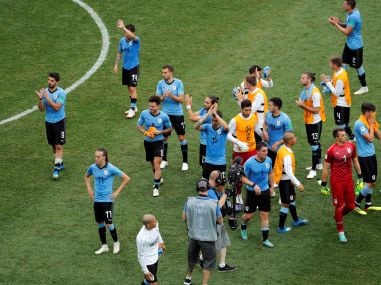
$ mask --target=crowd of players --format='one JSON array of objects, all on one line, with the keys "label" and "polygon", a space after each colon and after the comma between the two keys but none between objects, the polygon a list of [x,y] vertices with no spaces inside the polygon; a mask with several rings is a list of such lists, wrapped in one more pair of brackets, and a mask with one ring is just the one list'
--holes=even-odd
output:
[{"label": "crowd of players", "polygon": [[[194,267],[199,261],[203,268],[203,284],[207,284],[216,262],[217,252],[220,258],[217,271],[223,272],[237,270],[225,263],[226,249],[230,244],[222,219],[221,210],[224,206],[227,198],[224,188],[227,163],[226,152],[227,140],[233,144],[232,158],[238,158],[243,167],[243,175],[235,190],[236,203],[244,206],[240,233],[243,240],[248,240],[247,224],[258,209],[260,214],[263,247],[274,248],[269,239],[269,213],[271,209],[271,197],[276,196],[274,188],[279,187],[280,203],[279,220],[277,232],[283,234],[292,230],[285,223],[289,212],[292,218],[292,227],[306,225],[309,220],[298,217],[295,200],[295,188],[303,192],[304,187],[295,175],[295,159],[292,149],[296,142],[291,120],[282,110],[282,98],[276,97],[268,99],[264,88],[274,87],[270,67],[251,66],[248,74],[240,85],[233,89],[233,96],[241,111],[227,123],[218,107],[219,98],[215,96],[204,97],[203,105],[197,111],[193,111],[192,96],[185,94],[183,83],[174,76],[174,67],[166,64],[162,68],[162,79],[157,83],[156,94],[148,99],[148,108],[140,113],[137,123],[137,130],[143,134],[146,160],[151,163],[153,175],[153,197],[159,196],[159,187],[163,183],[162,170],[168,166],[168,138],[173,129],[177,134],[183,159],[181,170],[188,171],[188,144],[185,133],[184,103],[189,119],[195,123],[194,128],[200,132],[199,159],[203,179],[196,182],[198,196],[188,198],[184,206],[183,219],[187,221],[189,239],[188,258],[188,269],[184,284],[189,285]],[[372,204],[371,199],[377,176],[377,162],[373,142],[374,138],[381,139],[381,133],[375,118],[376,106],[365,101],[361,106],[362,115],[355,121],[353,133],[350,124],[351,94],[347,71],[347,66],[355,67],[362,87],[353,94],[361,95],[368,92],[362,60],[361,18],[355,0],[346,0],[342,6],[348,12],[345,24],[336,17],[330,17],[327,21],[348,37],[341,57],[334,56],[329,59],[329,65],[332,70],[332,76],[320,75],[322,93],[330,94],[336,127],[333,131],[334,143],[328,150],[323,162],[320,138],[326,115],[321,90],[315,84],[315,74],[311,72],[302,72],[300,79],[302,90],[295,104],[302,109],[307,139],[311,149],[311,165],[306,179],[315,179],[318,170],[322,170],[321,191],[323,195],[332,194],[339,242],[348,242],[344,232],[343,217],[352,210],[364,216],[368,210],[381,210]],[[107,149],[100,148],[95,151],[95,163],[88,168],[85,177],[88,194],[94,202],[94,212],[102,247],[94,253],[101,254],[109,251],[106,239],[106,228],[114,240],[113,253],[121,251],[115,225],[112,221],[113,202],[130,180],[126,174],[108,161]],[[45,112],[46,130],[48,142],[52,147],[54,155],[53,179],[57,179],[64,168],[63,157],[63,146],[65,142],[65,108],[66,94],[58,85],[60,78],[59,73],[51,72],[48,78],[48,88],[36,91],[39,100],[38,109]],[[139,70],[140,39],[135,33],[135,27],[118,19],[117,26],[126,35],[120,41],[113,71],[118,74],[118,64],[123,55],[122,84],[128,86],[131,102],[130,107],[124,114],[130,120],[138,114],[137,101],[137,89]],[[145,215],[142,220],[143,226],[137,237],[138,257],[145,277],[142,284],[156,284],[158,257],[165,246],[158,229],[156,218],[152,215]],[[352,161],[358,176],[356,183],[357,197],[355,197],[352,175]],[[122,182],[116,191],[112,191],[114,176],[122,177]],[[246,187],[245,203],[241,192],[242,183]],[[331,188],[326,187],[329,174]],[[360,205],[364,198],[365,202],[364,210]],[[90,179],[94,176],[94,189]]]}]

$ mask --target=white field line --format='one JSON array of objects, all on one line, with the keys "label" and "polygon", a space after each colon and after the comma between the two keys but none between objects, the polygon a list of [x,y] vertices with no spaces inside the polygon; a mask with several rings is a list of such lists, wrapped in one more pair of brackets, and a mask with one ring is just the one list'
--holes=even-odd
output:
[{"label": "white field line", "polygon": [[[108,31],[102,20],[94,10],[84,2],[80,0],[71,0],[80,6],[88,12],[98,26],[102,36],[102,46],[100,54],[97,60],[93,66],[78,80],[66,89],[65,88],[66,95],[72,91],[91,77],[103,63],[106,58],[110,44]],[[37,110],[38,109],[37,104],[31,108],[11,117],[4,119],[0,121],[0,126],[11,122],[19,119]]]}]

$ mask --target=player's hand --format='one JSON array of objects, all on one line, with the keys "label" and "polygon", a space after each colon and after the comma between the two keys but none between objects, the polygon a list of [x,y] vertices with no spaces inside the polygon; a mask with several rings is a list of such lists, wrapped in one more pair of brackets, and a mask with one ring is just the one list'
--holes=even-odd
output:
[{"label": "player's hand", "polygon": [[151,138],[153,138],[160,133],[159,132],[154,126],[152,126],[147,130],[150,134]]},{"label": "player's hand", "polygon": [[148,272],[149,273],[145,274],[145,278],[150,281],[153,281],[154,279],[154,277],[152,273]]},{"label": "player's hand", "polygon": [[94,200],[94,191],[90,190],[92,191],[88,191],[89,196],[91,200]]},{"label": "player's hand", "polygon": [[118,18],[117,24],[117,28],[122,29],[125,27],[124,22],[123,20],[119,19]]},{"label": "player's hand", "polygon": [[256,184],[253,189],[256,195],[261,195],[261,188]]},{"label": "player's hand", "polygon": [[117,74],[118,74],[118,66],[119,65],[115,64],[113,70],[114,73]]},{"label": "player's hand", "polygon": [[298,187],[297,185],[297,188],[299,192],[303,192],[304,190],[304,186],[301,184],[300,183]]},{"label": "player's hand", "polygon": [[295,101],[297,106],[300,107],[304,105],[303,101],[299,99],[296,101]]},{"label": "player's hand", "polygon": [[119,195],[119,193],[120,192],[116,191],[112,193],[112,199],[116,199]]},{"label": "player's hand", "polygon": [[40,100],[44,99],[43,98],[43,88],[38,91],[35,91],[35,93]]},{"label": "player's hand", "polygon": [[321,81],[325,83],[327,83],[329,81],[327,76],[325,74],[321,74],[320,77]]},{"label": "player's hand", "polygon": [[192,104],[192,95],[186,94],[184,100],[187,107],[188,105],[191,106]]},{"label": "player's hand", "polygon": [[327,186],[322,186],[320,190],[321,194],[321,195],[325,196],[329,196],[330,194],[330,188]]},{"label": "player's hand", "polygon": [[144,136],[150,137],[152,140],[155,136],[155,134],[148,131],[145,131],[144,134]]},{"label": "player's hand", "polygon": [[244,98],[245,100],[244,95],[241,88],[237,88],[236,95],[237,101],[240,102],[244,100]]},{"label": "player's hand", "polygon": [[249,149],[248,143],[240,141],[241,140],[237,140],[236,144],[242,152],[247,152]]},{"label": "player's hand", "polygon": [[274,197],[276,195],[275,191],[273,187],[270,187],[270,197]]}]

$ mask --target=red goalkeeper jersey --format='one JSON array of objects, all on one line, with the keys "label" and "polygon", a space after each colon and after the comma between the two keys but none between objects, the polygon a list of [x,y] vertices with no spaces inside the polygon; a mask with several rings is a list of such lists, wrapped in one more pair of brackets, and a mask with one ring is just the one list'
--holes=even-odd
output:
[{"label": "red goalkeeper jersey", "polygon": [[352,159],[357,156],[356,149],[354,144],[350,142],[346,142],[344,145],[340,146],[336,144],[331,145],[327,151],[325,159],[326,162],[330,163],[331,169],[331,181],[340,180],[345,180],[349,179],[352,180]]}]

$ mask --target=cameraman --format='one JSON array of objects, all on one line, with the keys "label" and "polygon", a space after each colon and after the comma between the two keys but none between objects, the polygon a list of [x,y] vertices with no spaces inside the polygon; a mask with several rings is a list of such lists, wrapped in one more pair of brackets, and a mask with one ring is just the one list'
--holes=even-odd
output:
[{"label": "cameraman", "polygon": [[[215,244],[217,253],[220,257],[220,261],[218,267],[218,272],[230,272],[238,269],[234,266],[229,266],[225,261],[227,251],[227,247],[230,246],[230,240],[224,224],[217,224],[217,240]],[[224,186],[226,181],[225,177],[225,173],[221,172],[217,170],[211,172],[209,179],[209,185],[208,196],[210,199],[218,201],[220,208],[223,209],[227,198],[227,195],[224,190]],[[224,217],[224,212],[222,212],[222,213]]]},{"label": "cameraman", "polygon": [[275,246],[268,240],[269,230],[269,213],[271,209],[270,191],[273,191],[274,179],[271,159],[267,156],[268,152],[268,148],[266,144],[262,142],[258,142],[256,146],[257,154],[246,161],[244,165],[244,176],[241,178],[243,183],[247,184],[246,188],[247,190],[246,195],[245,212],[242,217],[241,232],[241,237],[244,241],[248,239],[247,232],[247,222],[251,220],[258,207],[260,212],[261,228],[263,239],[262,245],[269,248],[273,248]]}]

